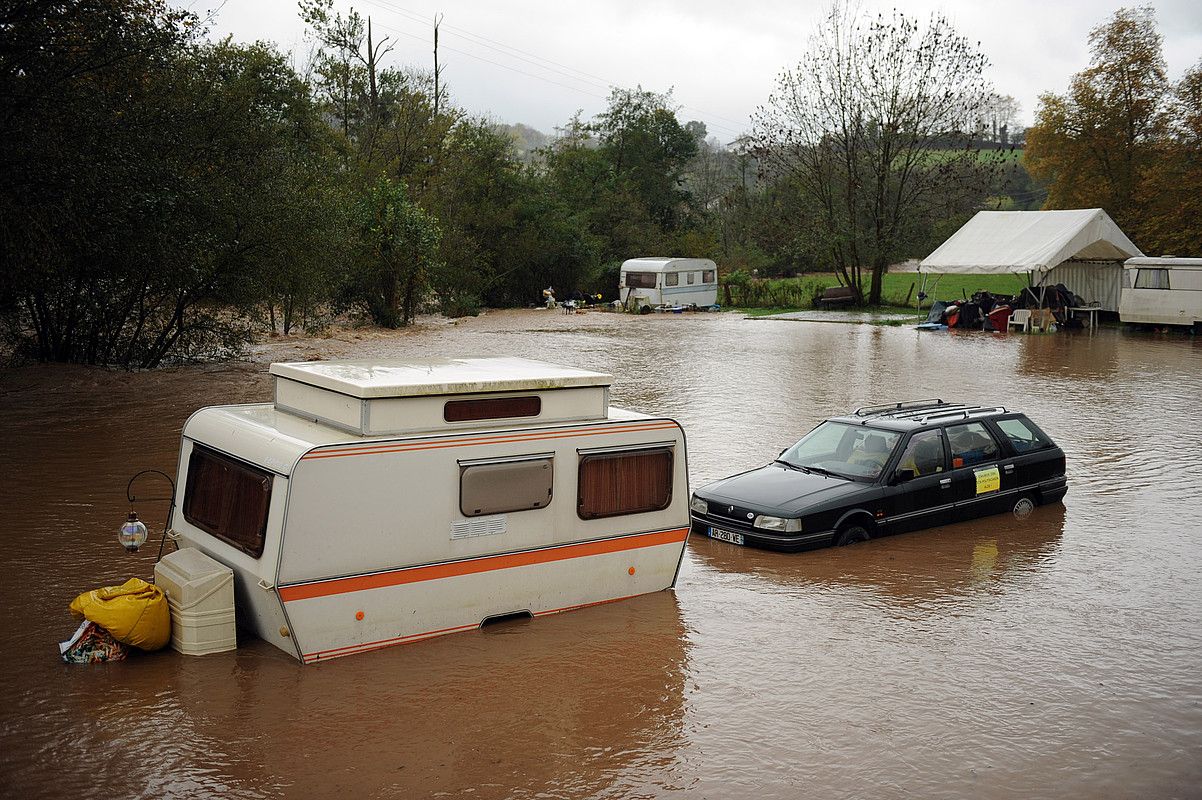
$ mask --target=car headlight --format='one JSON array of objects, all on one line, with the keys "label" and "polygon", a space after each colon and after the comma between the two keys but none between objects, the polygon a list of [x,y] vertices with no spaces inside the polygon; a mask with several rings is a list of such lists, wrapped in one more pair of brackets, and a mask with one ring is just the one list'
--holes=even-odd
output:
[{"label": "car headlight", "polygon": [[801,520],[796,518],[782,518],[773,516],[759,515],[754,520],[754,527],[766,530],[772,530],[786,532],[800,532],[802,528]]},{"label": "car headlight", "polygon": [[702,515],[706,515],[708,512],[708,503],[695,495],[692,495],[689,506],[692,512]]}]

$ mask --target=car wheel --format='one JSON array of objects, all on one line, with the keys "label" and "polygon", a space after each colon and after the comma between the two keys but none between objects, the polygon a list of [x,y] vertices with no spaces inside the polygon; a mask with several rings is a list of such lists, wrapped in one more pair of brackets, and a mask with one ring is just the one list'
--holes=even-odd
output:
[{"label": "car wheel", "polygon": [[863,525],[853,525],[844,529],[837,538],[836,545],[840,547],[867,541],[871,538],[869,533]]},{"label": "car wheel", "polygon": [[1016,500],[1012,510],[1016,519],[1025,519],[1030,516],[1036,505],[1033,499],[1029,495],[1024,495]]}]

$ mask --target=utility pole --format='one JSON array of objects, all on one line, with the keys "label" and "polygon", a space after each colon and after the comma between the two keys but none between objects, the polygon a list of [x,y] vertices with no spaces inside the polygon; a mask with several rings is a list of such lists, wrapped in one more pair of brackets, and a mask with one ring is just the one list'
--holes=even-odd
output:
[{"label": "utility pole", "polygon": [[437,118],[440,107],[440,71],[438,51],[439,35],[439,27],[443,18],[443,14],[436,14],[434,20],[433,33],[434,79],[434,92],[433,105],[434,117]]},{"label": "utility pole", "polygon": [[378,94],[376,76],[376,54],[373,47],[372,26],[371,16],[367,20],[367,44],[370,102],[370,106],[373,117],[378,103]]}]

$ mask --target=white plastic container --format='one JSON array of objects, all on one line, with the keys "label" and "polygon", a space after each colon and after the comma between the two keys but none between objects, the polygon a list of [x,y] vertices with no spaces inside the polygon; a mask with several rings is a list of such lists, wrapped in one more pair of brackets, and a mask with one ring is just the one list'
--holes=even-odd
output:
[{"label": "white plastic container", "polygon": [[203,655],[236,649],[236,636],[233,570],[194,548],[184,548],[163,557],[155,567],[156,585],[166,593],[172,620],[171,646],[179,652],[188,655]]}]

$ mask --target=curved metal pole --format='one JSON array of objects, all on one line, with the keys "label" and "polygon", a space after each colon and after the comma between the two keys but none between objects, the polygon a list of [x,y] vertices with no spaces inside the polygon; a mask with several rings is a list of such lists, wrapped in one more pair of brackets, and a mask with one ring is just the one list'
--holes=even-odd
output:
[{"label": "curved metal pole", "polygon": [[167,536],[167,532],[171,526],[176,505],[176,486],[174,480],[166,473],[157,469],[143,469],[132,476],[128,481],[126,491],[127,499],[131,504],[139,501],[138,497],[132,494],[131,490],[134,483],[139,477],[149,474],[156,475],[166,480],[171,487],[171,493],[169,497],[144,497],[140,499],[147,502],[169,501],[169,509],[160,542],[160,547],[156,559],[156,563],[161,560]]}]

